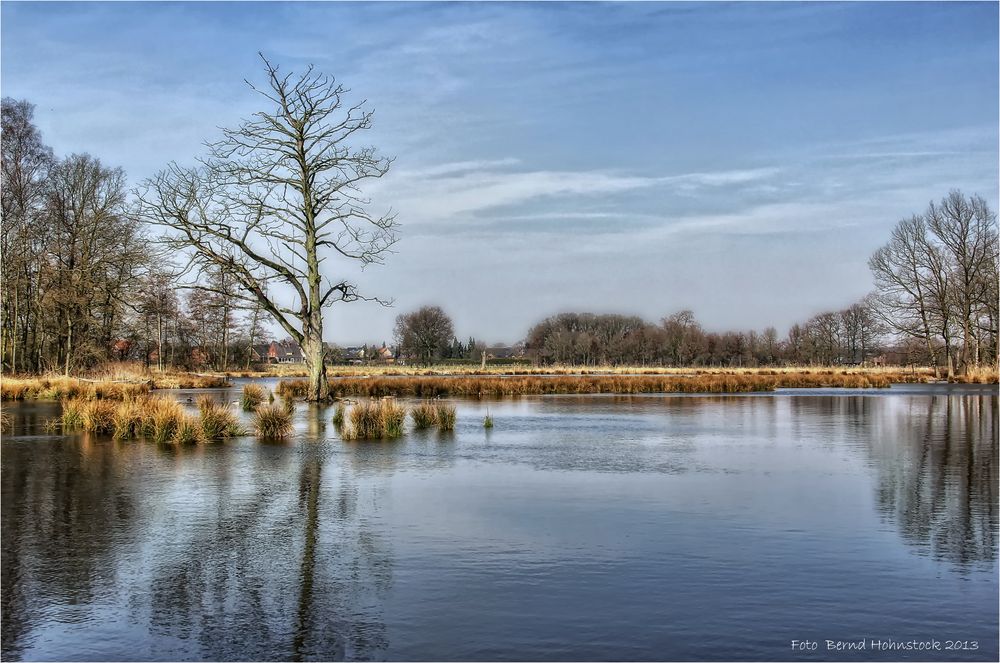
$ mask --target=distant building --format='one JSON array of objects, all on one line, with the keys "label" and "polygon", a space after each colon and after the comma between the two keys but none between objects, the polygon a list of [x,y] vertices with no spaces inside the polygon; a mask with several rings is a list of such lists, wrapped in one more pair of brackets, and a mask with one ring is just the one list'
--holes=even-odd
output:
[{"label": "distant building", "polygon": [[262,363],[286,364],[284,363],[302,363],[304,360],[301,349],[296,343],[288,341],[278,342],[273,341],[268,344],[260,344],[253,346],[253,360]]}]

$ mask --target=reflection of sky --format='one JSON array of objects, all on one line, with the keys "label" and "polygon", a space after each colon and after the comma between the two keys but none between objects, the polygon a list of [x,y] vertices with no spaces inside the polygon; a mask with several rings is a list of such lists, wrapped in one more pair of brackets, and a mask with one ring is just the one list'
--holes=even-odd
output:
[{"label": "reflection of sky", "polygon": [[331,341],[389,341],[393,316],[427,301],[441,304],[455,317],[458,334],[513,341],[541,316],[567,309],[622,310],[654,318],[690,306],[710,326],[785,326],[822,309],[846,305],[870,289],[866,258],[886,238],[891,225],[957,186],[997,204],[997,6],[993,3],[897,3],[684,5],[680,3],[427,5],[130,3],[71,5],[3,3],[3,93],[35,101],[42,133],[58,152],[88,151],[125,168],[135,182],[172,160],[189,163],[220,125],[230,125],[256,108],[241,80],[258,77],[257,49],[289,69],[311,62],[335,74],[378,110],[372,140],[398,159],[393,173],[371,191],[378,205],[395,207],[404,226],[398,256],[363,275],[372,292],[396,298],[397,310],[359,303],[331,313]]}]

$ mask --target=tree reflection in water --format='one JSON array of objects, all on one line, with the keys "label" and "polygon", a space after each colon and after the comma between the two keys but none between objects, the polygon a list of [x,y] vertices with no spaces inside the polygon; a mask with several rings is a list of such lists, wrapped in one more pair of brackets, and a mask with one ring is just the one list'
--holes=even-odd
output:
[{"label": "tree reflection in water", "polygon": [[[883,413],[878,434],[868,436],[879,477],[877,499],[881,513],[898,527],[904,540],[919,552],[964,568],[978,565],[988,568],[997,558],[998,400],[994,395],[940,395],[896,401],[880,399]],[[859,418],[870,417],[867,413],[857,412]]]}]

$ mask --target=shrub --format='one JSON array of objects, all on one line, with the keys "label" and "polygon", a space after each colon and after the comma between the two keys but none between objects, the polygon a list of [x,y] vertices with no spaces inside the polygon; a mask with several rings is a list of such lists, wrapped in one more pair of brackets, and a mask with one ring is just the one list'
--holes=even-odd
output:
[{"label": "shrub", "polygon": [[454,429],[456,418],[456,408],[451,405],[441,403],[436,406],[436,419],[438,427],[441,431],[450,431]]},{"label": "shrub", "polygon": [[267,399],[267,391],[260,385],[255,383],[251,383],[244,386],[241,400],[242,408],[246,411],[253,411],[262,403]]},{"label": "shrub", "polygon": [[229,406],[218,403],[213,400],[211,403],[202,403],[203,399],[199,399],[200,419],[200,427],[204,440],[214,440],[239,436],[245,434],[235,414]]},{"label": "shrub", "polygon": [[283,407],[274,405],[267,405],[257,408],[254,417],[254,426],[257,436],[270,439],[281,439],[287,437],[293,432],[292,417]]},{"label": "shrub", "polygon": [[437,412],[433,404],[426,401],[412,407],[410,413],[413,422],[416,429],[425,429],[430,428],[435,425]]}]

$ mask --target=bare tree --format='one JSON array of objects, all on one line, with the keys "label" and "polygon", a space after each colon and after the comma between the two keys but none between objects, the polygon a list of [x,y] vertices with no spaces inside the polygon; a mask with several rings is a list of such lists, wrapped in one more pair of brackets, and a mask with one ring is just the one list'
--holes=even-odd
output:
[{"label": "bare tree", "polygon": [[[350,280],[329,279],[324,273],[324,263],[330,254],[364,265],[381,262],[396,240],[395,214],[371,215],[359,187],[367,180],[384,176],[392,161],[380,156],[374,148],[351,145],[357,134],[372,127],[373,111],[364,109],[364,104],[344,105],[346,90],[332,78],[309,69],[302,75],[283,75],[263,57],[268,85],[262,89],[247,83],[268,105],[234,129],[224,129],[222,139],[208,145],[211,151],[200,167],[187,169],[173,164],[146,183],[138,195],[143,216],[150,222],[168,228],[167,245],[188,252],[194,274],[211,268],[228,274],[242,289],[246,300],[257,303],[300,345],[309,367],[309,401],[329,398],[323,347],[323,308],[337,301],[380,300],[362,296]],[[291,304],[280,299],[282,293],[290,294]]]},{"label": "bare tree", "polygon": [[980,301],[982,274],[989,270],[997,241],[996,216],[990,209],[984,199],[977,195],[968,198],[958,191],[953,191],[938,204],[931,203],[926,214],[928,227],[940,242],[947,261],[950,274],[950,304],[954,307],[962,335],[960,370],[966,371],[970,363],[979,365],[979,345],[976,333],[976,312]]}]

